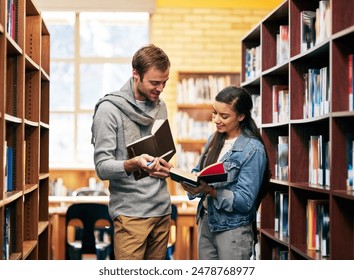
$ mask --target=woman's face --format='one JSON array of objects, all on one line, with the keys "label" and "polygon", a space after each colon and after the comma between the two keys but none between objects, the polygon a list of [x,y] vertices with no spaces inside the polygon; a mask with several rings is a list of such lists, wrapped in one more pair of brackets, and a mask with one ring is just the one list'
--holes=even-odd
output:
[{"label": "woman's face", "polygon": [[240,132],[240,121],[244,120],[244,115],[237,114],[233,109],[231,105],[221,102],[215,101],[214,104],[212,114],[212,119],[216,126],[216,130],[220,133],[226,133],[226,139],[231,139],[239,136]]}]

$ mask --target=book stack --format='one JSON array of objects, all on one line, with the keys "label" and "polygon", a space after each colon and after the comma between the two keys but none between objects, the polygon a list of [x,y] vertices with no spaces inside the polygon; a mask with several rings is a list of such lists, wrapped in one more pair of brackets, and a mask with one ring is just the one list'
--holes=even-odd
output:
[{"label": "book stack", "polygon": [[301,30],[300,28],[301,36],[301,52],[303,52],[311,48],[315,45],[316,41],[316,33],[315,26],[316,16],[316,12],[314,11],[305,10],[300,13],[301,21]]},{"label": "book stack", "polygon": [[307,208],[306,212],[307,218],[307,249],[317,251],[321,253],[321,256],[329,256],[329,201],[320,199],[308,199],[307,204]]},{"label": "book stack", "polygon": [[288,193],[284,191],[275,191],[274,193],[275,209],[274,231],[278,233],[280,238],[288,237],[289,236],[288,225],[288,215],[289,197]]},{"label": "book stack", "polygon": [[273,109],[272,107],[273,113],[273,123],[284,122],[288,121],[289,119],[289,96],[288,85],[273,85],[272,88],[272,97]]},{"label": "book stack", "polygon": [[289,37],[289,26],[287,25],[280,25],[279,28],[279,35],[278,33],[276,39],[277,53],[277,64],[281,64],[287,62],[290,56]]},{"label": "book stack", "polygon": [[276,161],[276,169],[275,178],[281,180],[288,180],[288,162],[289,138],[288,136],[278,136],[278,145]]},{"label": "book stack", "polygon": [[256,46],[258,47],[250,48],[246,49],[245,62],[245,76],[246,80],[255,78],[260,74],[261,70],[261,50],[260,46]]},{"label": "book stack", "polygon": [[349,54],[348,59],[348,84],[349,102],[349,111],[353,111],[354,109],[354,100],[353,96],[354,92],[354,78],[353,80],[354,74],[354,66],[353,68],[354,60],[354,54]]}]

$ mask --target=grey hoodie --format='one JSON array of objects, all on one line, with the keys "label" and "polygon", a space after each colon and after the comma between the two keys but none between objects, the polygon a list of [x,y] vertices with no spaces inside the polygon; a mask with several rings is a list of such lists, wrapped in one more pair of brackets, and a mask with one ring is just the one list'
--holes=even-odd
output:
[{"label": "grey hoodie", "polygon": [[165,102],[161,99],[154,103],[148,101],[145,112],[139,108],[134,97],[133,86],[133,78],[130,78],[126,84],[118,91],[110,93],[99,100],[95,107],[92,126],[92,137],[91,141],[94,146],[94,161],[97,174],[101,180],[109,180],[109,189],[110,193],[109,206],[110,214],[113,220],[119,215],[144,218],[149,217],[155,217],[170,214],[170,207],[171,201],[166,180],[147,177],[136,182],[132,174],[127,174],[124,169],[124,161],[129,158],[126,148],[127,144],[144,136],[150,134],[152,125],[155,119],[167,119],[167,110]]}]

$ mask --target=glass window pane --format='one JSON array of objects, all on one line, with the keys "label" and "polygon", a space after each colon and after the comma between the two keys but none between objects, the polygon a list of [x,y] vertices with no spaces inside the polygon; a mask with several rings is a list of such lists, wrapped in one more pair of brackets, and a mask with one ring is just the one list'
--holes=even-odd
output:
[{"label": "glass window pane", "polygon": [[93,146],[91,143],[91,132],[92,118],[93,114],[92,113],[90,114],[80,114],[78,115],[77,144],[77,161],[80,163],[85,163],[89,165],[90,166],[94,167],[93,154],[94,151]]},{"label": "glass window pane", "polygon": [[74,93],[74,64],[72,63],[55,62],[51,62],[51,77],[50,90],[51,94],[50,103],[50,109],[55,111],[56,110],[63,110],[74,111],[74,100],[75,102]]},{"label": "glass window pane", "polygon": [[130,64],[118,64],[105,63],[101,64],[80,64],[80,109],[86,109],[93,110],[95,105],[98,100],[106,94],[112,91],[118,90],[132,75],[132,70]]},{"label": "glass window pane", "polygon": [[50,165],[54,164],[71,163],[75,162],[75,153],[74,142],[75,144],[74,135],[74,124],[75,126],[74,118],[74,114],[56,114],[52,113],[50,121],[50,148],[49,153]]},{"label": "glass window pane", "polygon": [[[91,129],[93,109],[97,101],[106,94],[119,89],[132,75],[131,58],[135,51],[143,45],[149,43],[149,13],[124,13],[90,12],[85,13],[63,12],[43,12],[42,14],[51,36],[51,63],[50,68],[51,76],[50,91],[51,95],[50,102],[50,166],[66,166],[70,167],[85,166],[93,167],[93,147],[91,143]],[[75,46],[76,41],[81,45]]]},{"label": "glass window pane", "polygon": [[51,58],[74,58],[74,50],[75,20],[75,13],[71,12],[43,12],[43,17],[45,21],[49,31],[50,35],[50,42],[51,46],[50,49],[51,53],[50,54]]},{"label": "glass window pane", "polygon": [[131,57],[135,51],[143,45],[148,43],[149,15],[148,13],[80,13],[80,51],[82,57]]}]

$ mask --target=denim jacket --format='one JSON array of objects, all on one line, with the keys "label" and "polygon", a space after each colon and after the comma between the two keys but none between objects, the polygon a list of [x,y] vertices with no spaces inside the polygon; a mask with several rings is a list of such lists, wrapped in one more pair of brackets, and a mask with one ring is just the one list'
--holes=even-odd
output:
[{"label": "denim jacket", "polygon": [[[255,204],[258,192],[260,188],[264,172],[265,172],[267,159],[263,144],[257,138],[251,138],[241,133],[229,151],[219,160],[224,163],[225,170],[228,174],[228,179],[226,182],[214,183],[213,186],[218,191],[216,200],[209,196],[201,195],[192,196],[188,194],[189,198],[201,197],[197,209],[197,224],[199,219],[204,212],[202,204],[204,198],[208,200],[208,223],[211,232],[223,231],[233,229],[245,225],[251,224],[256,218],[256,213]],[[198,164],[191,172],[196,172],[200,171],[200,160]],[[212,138],[210,137],[206,146],[207,147]],[[206,153],[205,148],[200,159]]]}]

